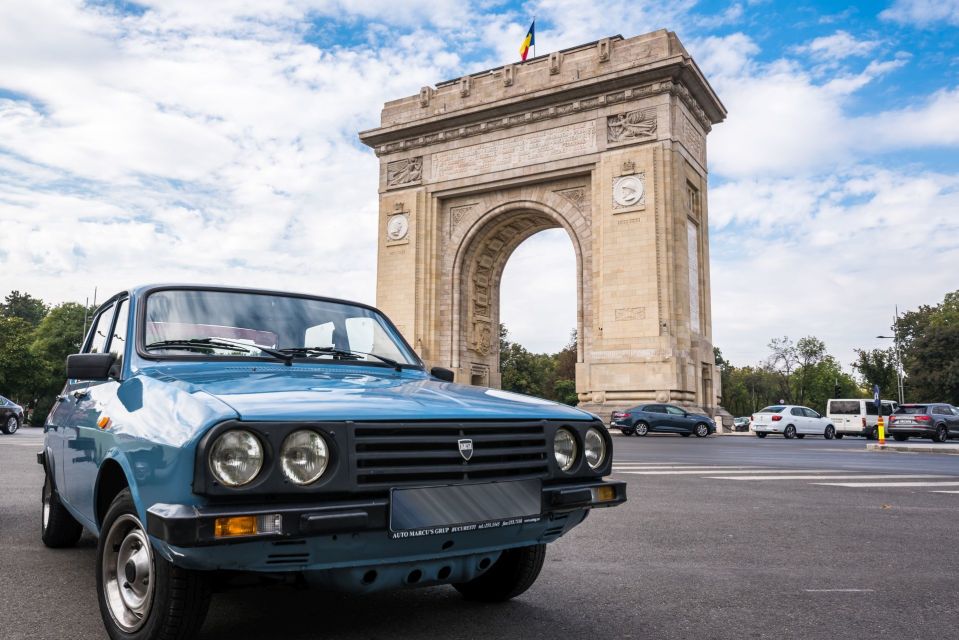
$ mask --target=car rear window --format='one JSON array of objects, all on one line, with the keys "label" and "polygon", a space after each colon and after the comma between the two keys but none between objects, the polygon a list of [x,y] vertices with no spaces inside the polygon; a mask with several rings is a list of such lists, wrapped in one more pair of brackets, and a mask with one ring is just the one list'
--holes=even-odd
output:
[{"label": "car rear window", "polygon": [[913,405],[911,406],[900,406],[896,413],[900,414],[919,415],[928,413],[927,405]]},{"label": "car rear window", "polygon": [[775,406],[771,406],[761,409],[758,413],[778,413],[782,412],[786,407],[777,405]]},{"label": "car rear window", "polygon": [[860,402],[852,400],[835,400],[830,402],[829,409],[829,414],[840,415],[858,415],[860,412]]}]

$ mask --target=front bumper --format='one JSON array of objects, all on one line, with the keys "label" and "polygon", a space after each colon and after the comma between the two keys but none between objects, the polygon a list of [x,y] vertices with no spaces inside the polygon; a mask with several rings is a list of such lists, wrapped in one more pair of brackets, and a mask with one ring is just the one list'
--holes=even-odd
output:
[{"label": "front bumper", "polygon": [[[147,510],[147,530],[151,536],[171,546],[184,548],[255,541],[272,541],[347,533],[382,532],[387,533],[389,528],[389,498],[382,498],[332,502],[323,504],[267,504],[216,506],[199,506],[172,504],[155,504]],[[625,482],[598,480],[571,484],[543,486],[541,500],[541,519],[548,522],[556,515],[582,510],[615,506],[626,502]],[[215,532],[216,519],[234,516],[263,516],[280,514],[282,525],[276,533],[239,537],[216,537]],[[599,494],[602,487],[608,498],[611,490],[612,499],[601,499]]]}]

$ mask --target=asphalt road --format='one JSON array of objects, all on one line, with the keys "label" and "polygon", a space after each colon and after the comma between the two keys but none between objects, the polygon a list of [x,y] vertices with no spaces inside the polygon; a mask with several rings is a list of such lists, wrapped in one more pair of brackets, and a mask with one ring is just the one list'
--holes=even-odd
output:
[{"label": "asphalt road", "polygon": [[[866,452],[863,439],[786,441],[781,438],[648,436],[616,439],[616,478],[628,481],[630,501],[622,507],[594,512],[584,524],[550,547],[542,576],[530,591],[505,606],[466,604],[451,588],[433,588],[355,597],[281,587],[251,589],[216,595],[201,637],[210,640],[254,638],[524,638],[756,638],[851,639],[956,638],[959,609],[959,456]],[[33,457],[42,434],[28,428],[15,435],[0,438],[0,639],[104,638],[94,591],[95,540],[86,534],[77,549],[58,551],[45,549],[38,538],[41,472]]]}]

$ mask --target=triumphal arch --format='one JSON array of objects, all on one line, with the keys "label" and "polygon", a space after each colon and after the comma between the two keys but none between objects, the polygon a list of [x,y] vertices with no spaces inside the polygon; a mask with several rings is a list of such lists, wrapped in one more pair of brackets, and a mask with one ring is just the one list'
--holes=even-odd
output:
[{"label": "triumphal arch", "polygon": [[[373,148],[380,161],[380,187],[377,301],[429,365],[451,368],[460,382],[492,386],[500,385],[498,342],[500,280],[508,257],[525,239],[542,230],[561,227],[568,233],[576,254],[578,355],[576,384],[581,406],[605,416],[613,409],[645,401],[668,401],[716,412],[720,383],[714,361],[711,334],[706,154],[706,138],[712,126],[725,119],[726,110],[674,32],[659,31],[628,39],[617,36],[422,88],[419,94],[385,103],[379,128],[360,133],[361,140]],[[551,308],[534,310],[546,316]]]}]

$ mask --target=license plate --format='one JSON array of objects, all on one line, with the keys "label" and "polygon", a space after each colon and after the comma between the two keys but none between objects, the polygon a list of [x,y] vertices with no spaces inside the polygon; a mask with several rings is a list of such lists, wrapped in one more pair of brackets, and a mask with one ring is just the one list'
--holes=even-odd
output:
[{"label": "license plate", "polygon": [[898,419],[900,420],[896,420],[893,424],[898,425],[913,425],[917,423],[913,420],[908,419],[902,420],[904,419]]},{"label": "license plate", "polygon": [[456,533],[538,522],[541,517],[541,503],[542,483],[539,479],[516,481],[391,490],[390,528],[391,538],[402,538]]}]

